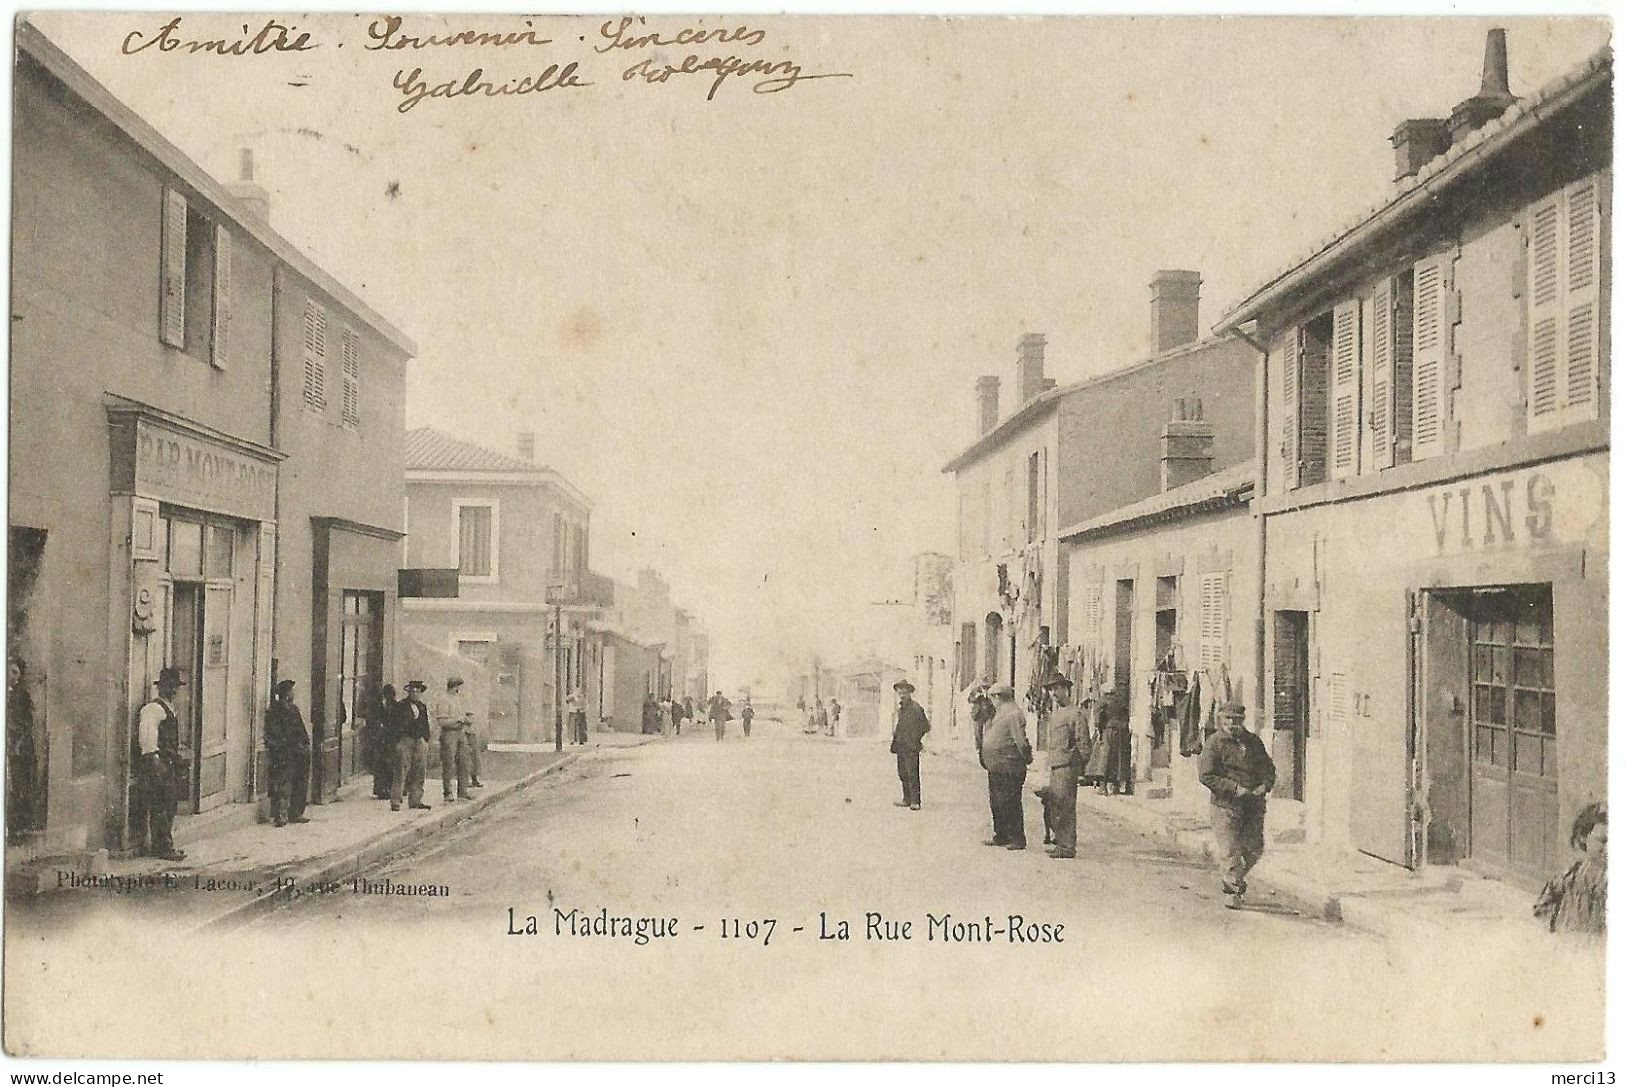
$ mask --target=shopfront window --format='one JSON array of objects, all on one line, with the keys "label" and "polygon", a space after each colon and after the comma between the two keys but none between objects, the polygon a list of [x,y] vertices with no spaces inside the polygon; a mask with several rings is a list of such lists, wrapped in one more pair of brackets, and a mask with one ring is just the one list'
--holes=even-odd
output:
[{"label": "shopfront window", "polygon": [[168,571],[174,575],[184,577],[202,577],[202,548],[203,526],[199,521],[172,519],[168,523],[169,530]]},{"label": "shopfront window", "polygon": [[1555,777],[1558,772],[1552,617],[1549,595],[1509,592],[1479,597],[1472,627],[1473,750],[1475,762],[1528,775]]}]

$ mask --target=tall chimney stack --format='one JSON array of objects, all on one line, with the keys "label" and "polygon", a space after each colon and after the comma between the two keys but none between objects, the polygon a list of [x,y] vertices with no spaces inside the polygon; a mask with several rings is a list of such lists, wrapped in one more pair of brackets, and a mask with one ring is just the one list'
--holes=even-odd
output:
[{"label": "tall chimney stack", "polygon": [[978,408],[978,435],[985,435],[997,426],[999,411],[999,377],[991,375],[986,375],[978,378],[976,384]]},{"label": "tall chimney stack", "polygon": [[1477,94],[1459,103],[1451,113],[1449,124],[1452,143],[1459,142],[1471,132],[1498,117],[1518,99],[1510,93],[1509,85],[1506,36],[1505,28],[1495,28],[1487,32],[1480,89]]},{"label": "tall chimney stack", "polygon": [[1046,337],[1041,333],[1026,333],[1020,339],[1018,345],[1018,378],[1020,403],[1024,404],[1041,394],[1045,389],[1044,360]]},{"label": "tall chimney stack", "polygon": [[1451,140],[1448,122],[1441,118],[1413,118],[1399,123],[1390,139],[1396,154],[1396,180],[1414,175],[1427,163],[1449,149]]},{"label": "tall chimney stack", "polygon": [[1213,468],[1214,424],[1203,419],[1200,399],[1189,401],[1183,399],[1176,402],[1174,418],[1163,425],[1160,437],[1160,488],[1165,491],[1211,474]]},{"label": "tall chimney stack", "polygon": [[268,224],[269,220],[269,192],[254,181],[253,151],[249,148],[241,148],[240,152],[239,165],[239,180],[230,183],[225,187],[247,213],[257,219]]},{"label": "tall chimney stack", "polygon": [[1151,282],[1151,320],[1152,354],[1159,354],[1195,341],[1200,337],[1198,316],[1201,276],[1196,270],[1159,270]]},{"label": "tall chimney stack", "polygon": [[517,443],[518,456],[523,460],[533,462],[535,457],[536,436],[534,432],[523,431],[518,434]]}]

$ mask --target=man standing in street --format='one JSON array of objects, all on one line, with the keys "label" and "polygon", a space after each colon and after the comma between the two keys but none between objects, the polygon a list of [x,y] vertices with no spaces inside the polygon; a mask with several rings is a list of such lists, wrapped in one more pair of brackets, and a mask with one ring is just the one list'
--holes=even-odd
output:
[{"label": "man standing in street", "polygon": [[984,732],[982,758],[989,780],[989,795],[994,827],[992,837],[983,843],[1018,851],[1026,848],[1022,794],[1027,768],[1034,756],[1027,736],[1024,714],[1014,700],[1014,689],[1006,683],[992,689],[995,713]]},{"label": "man standing in street", "polygon": [[[445,699],[436,707],[435,717],[440,729],[439,735],[443,793],[443,799],[447,802],[470,799],[470,777],[466,729],[472,722],[472,711],[467,709],[459,693],[464,682],[460,676],[452,676],[447,679]],[[455,795],[452,787],[455,780]]]},{"label": "man standing in street", "polygon": [[1227,908],[1240,909],[1247,886],[1246,877],[1263,853],[1266,799],[1275,782],[1276,769],[1260,738],[1245,728],[1245,707],[1237,701],[1226,701],[1217,707],[1218,729],[1207,742],[1200,759],[1200,781],[1210,792],[1210,807]]},{"label": "man standing in street", "polygon": [[916,687],[906,679],[901,679],[892,686],[899,696],[890,750],[896,756],[898,776],[902,787],[903,799],[893,804],[918,811],[921,807],[920,757],[924,736],[930,729],[930,723],[922,707],[911,699]]},{"label": "man standing in street", "polygon": [[748,693],[745,699],[745,703],[741,711],[742,728],[744,737],[748,739],[751,734],[752,723],[755,713],[754,707],[752,705]]},{"label": "man standing in street", "polygon": [[465,722],[463,732],[470,789],[480,789],[484,787],[480,774],[481,763],[480,750],[480,728],[468,701],[463,682],[459,680],[457,688],[448,692],[455,703],[462,707],[462,718]]},{"label": "man standing in street", "polygon": [[421,700],[427,686],[422,681],[413,679],[405,685],[406,698],[396,705],[396,718],[393,730],[396,737],[395,768],[392,784],[391,810],[400,811],[404,793],[412,809],[428,810],[431,806],[423,802],[427,746],[431,731],[429,710]]},{"label": "man standing in street", "polygon": [[163,667],[156,682],[157,696],[144,704],[138,714],[136,735],[137,759],[136,771],[137,813],[136,836],[144,841],[140,851],[144,855],[172,861],[185,859],[184,852],[174,849],[172,827],[177,804],[176,773],[186,762],[180,750],[179,720],[172,704],[181,685],[179,670],[173,667]]},{"label": "man standing in street", "polygon": [[719,689],[710,701],[709,716],[715,730],[715,737],[717,741],[723,741],[725,733],[726,723],[732,717],[730,704]]},{"label": "man standing in street", "polygon": [[1048,692],[1055,707],[1049,722],[1048,778],[1046,807],[1051,815],[1054,844],[1048,855],[1054,859],[1070,859],[1076,857],[1076,804],[1079,776],[1083,767],[1077,740],[1083,722],[1079,710],[1069,704],[1073,685],[1065,675],[1055,672],[1045,680],[1043,686]]},{"label": "man standing in street", "polygon": [[308,799],[308,778],[311,749],[309,733],[292,695],[295,680],[283,679],[275,685],[272,701],[265,714],[265,739],[269,760],[269,790],[274,826],[282,827],[290,823],[306,823],[310,821],[303,813]]},{"label": "man standing in street", "polygon": [[572,742],[578,745],[585,745],[588,741],[587,725],[585,708],[586,704],[585,694],[580,687],[573,689],[567,699],[567,706]]},{"label": "man standing in street", "polygon": [[837,698],[832,697],[829,710],[829,721],[827,734],[831,736],[837,735],[839,731],[839,726],[842,708]]}]

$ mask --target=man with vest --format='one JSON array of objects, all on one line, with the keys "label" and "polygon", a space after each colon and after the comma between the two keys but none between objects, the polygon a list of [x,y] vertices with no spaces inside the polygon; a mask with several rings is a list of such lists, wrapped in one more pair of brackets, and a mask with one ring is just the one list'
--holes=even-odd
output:
[{"label": "man with vest", "polygon": [[174,848],[172,829],[177,806],[177,777],[183,774],[187,761],[181,753],[179,719],[173,707],[173,701],[181,685],[179,669],[172,667],[163,667],[156,682],[157,695],[139,709],[136,733],[136,758],[134,777],[137,806],[136,835],[142,840],[138,850],[142,855],[173,861],[184,860],[185,853]]},{"label": "man with vest", "polygon": [[1066,676],[1057,671],[1049,676],[1042,684],[1056,706],[1049,721],[1048,780],[1042,794],[1054,842],[1048,853],[1052,859],[1071,859],[1076,857],[1076,803],[1078,783],[1083,764],[1078,744],[1078,736],[1084,727],[1079,709],[1069,704],[1073,685]]},{"label": "man with vest", "polygon": [[289,823],[306,823],[311,821],[303,814],[308,796],[308,776],[311,750],[309,734],[300,712],[292,697],[295,680],[283,679],[275,685],[272,701],[265,712],[265,739],[269,763],[271,808],[274,825],[281,828]]},{"label": "man with vest", "polygon": [[[454,675],[447,678],[445,698],[435,709],[439,732],[443,795],[445,802],[470,799],[471,775],[471,761],[469,751],[469,734],[473,726],[473,714],[461,697],[462,678]],[[453,792],[454,781],[456,786],[455,796]]]},{"label": "man with vest", "polygon": [[898,774],[904,798],[893,804],[917,811],[921,808],[920,758],[924,736],[931,727],[923,708],[911,698],[916,688],[906,679],[901,679],[892,685],[899,698],[890,750],[896,757]]},{"label": "man with vest", "polygon": [[400,811],[403,799],[409,800],[410,808],[428,810],[431,806],[423,802],[423,794],[428,741],[431,733],[429,712],[421,698],[427,687],[421,680],[413,679],[405,685],[406,697],[395,706],[395,718],[392,731],[395,736],[395,769],[392,782],[391,810]]},{"label": "man with vest", "polygon": [[1033,756],[1026,729],[1025,715],[1014,700],[1014,689],[1006,683],[991,690],[996,712],[985,728],[982,747],[982,761],[988,775],[990,804],[993,820],[993,836],[983,842],[989,846],[1002,846],[1011,850],[1025,850],[1026,844],[1022,798],[1022,787]]},{"label": "man with vest", "polygon": [[1228,701],[1217,706],[1218,729],[1204,746],[1199,765],[1200,783],[1210,790],[1210,807],[1227,908],[1240,909],[1247,886],[1245,876],[1259,860],[1264,849],[1266,797],[1275,784],[1276,769],[1260,738],[1245,728],[1245,708],[1240,702]]}]

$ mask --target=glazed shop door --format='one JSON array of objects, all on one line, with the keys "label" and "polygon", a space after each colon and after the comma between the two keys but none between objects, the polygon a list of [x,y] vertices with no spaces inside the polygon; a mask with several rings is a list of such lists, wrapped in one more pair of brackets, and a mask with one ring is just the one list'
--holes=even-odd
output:
[{"label": "glazed shop door", "polygon": [[190,803],[182,808],[196,814],[226,802],[227,666],[227,633],[230,611],[231,588],[177,580],[171,586],[167,662],[179,670],[182,684],[174,704],[182,729],[182,741],[192,754]]},{"label": "glazed shop door", "polygon": [[336,765],[340,781],[359,771],[357,755],[359,748],[356,738],[369,716],[377,712],[379,686],[382,682],[382,593],[346,591],[342,595],[340,703],[336,715],[339,748]]},{"label": "glazed shop door", "polygon": [[1560,861],[1557,812],[1558,742],[1554,680],[1554,635],[1550,586],[1521,586],[1472,592],[1468,602],[1470,793],[1470,859],[1474,865],[1524,882],[1539,883]]}]

